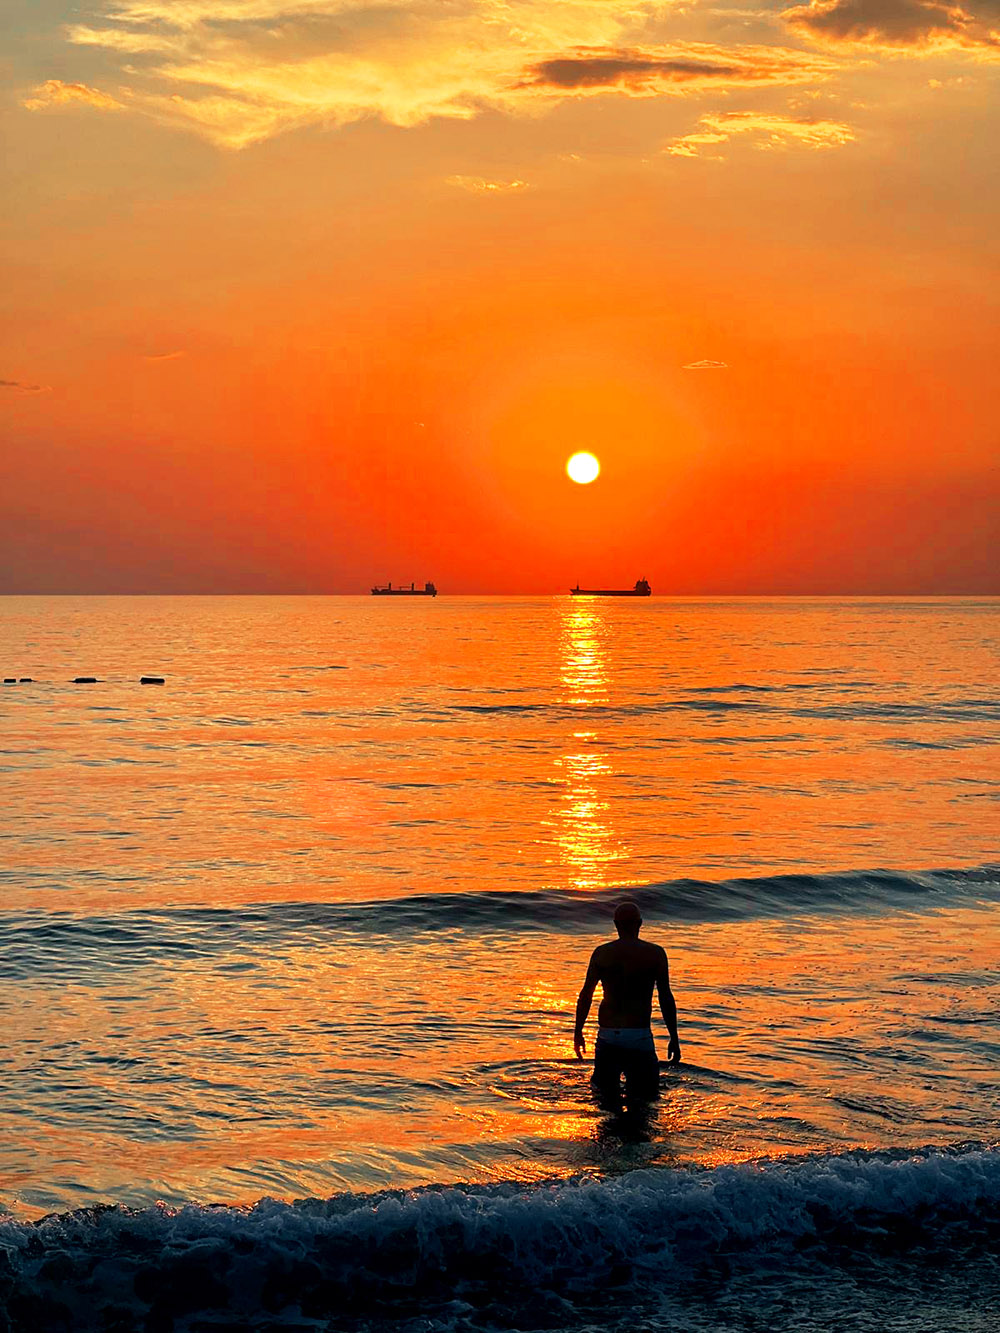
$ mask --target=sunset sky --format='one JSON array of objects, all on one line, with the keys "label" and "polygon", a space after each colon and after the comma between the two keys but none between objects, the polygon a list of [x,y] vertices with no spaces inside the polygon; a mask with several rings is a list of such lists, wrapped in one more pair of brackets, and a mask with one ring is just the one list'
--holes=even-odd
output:
[{"label": "sunset sky", "polygon": [[[656,593],[1000,593],[997,391],[1000,1],[822,0],[787,6],[560,0],[7,0],[1,15],[6,173],[0,386],[0,592],[357,592],[375,580],[434,579],[443,592],[563,592],[571,582],[650,580]],[[563,469],[580,449],[600,458],[600,479],[577,487]]]}]

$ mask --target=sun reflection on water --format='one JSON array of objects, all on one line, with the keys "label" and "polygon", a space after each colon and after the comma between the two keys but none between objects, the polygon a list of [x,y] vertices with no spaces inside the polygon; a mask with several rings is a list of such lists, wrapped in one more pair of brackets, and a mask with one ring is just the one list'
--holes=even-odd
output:
[{"label": "sun reflection on water", "polygon": [[[609,873],[610,866],[628,857],[630,851],[615,830],[608,793],[611,765],[598,731],[592,725],[572,731],[567,751],[554,760],[563,794],[556,816],[555,837],[562,863],[568,870],[572,887],[588,890],[599,889],[617,882]],[[581,721],[588,723],[587,710],[609,702],[609,625],[602,610],[592,604],[571,602],[564,611],[561,630],[562,682],[566,691],[565,702],[581,715]]]}]

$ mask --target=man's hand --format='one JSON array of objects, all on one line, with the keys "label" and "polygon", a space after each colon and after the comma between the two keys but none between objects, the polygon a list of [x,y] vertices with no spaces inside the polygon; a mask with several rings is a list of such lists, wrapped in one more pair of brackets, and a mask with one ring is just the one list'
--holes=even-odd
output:
[{"label": "man's hand", "polygon": [[574,1047],[576,1058],[582,1060],[586,1049],[586,1045],[582,1030],[577,1029],[574,1034]]},{"label": "man's hand", "polygon": [[672,1035],[669,1042],[668,1049],[668,1063],[672,1064],[676,1064],[680,1063],[681,1057],[681,1050],[679,1040],[677,1035]]}]

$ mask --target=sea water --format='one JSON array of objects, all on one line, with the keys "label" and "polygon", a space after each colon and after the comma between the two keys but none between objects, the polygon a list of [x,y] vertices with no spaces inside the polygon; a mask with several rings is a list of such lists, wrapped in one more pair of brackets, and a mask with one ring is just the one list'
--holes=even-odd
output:
[{"label": "sea water", "polygon": [[[785,1329],[996,1329],[999,1311],[1000,952],[998,603],[994,601],[473,599],[8,598],[0,602],[0,674],[29,680],[0,692],[0,1207],[0,1305],[14,1328]],[[609,934],[610,909],[625,895],[641,903],[647,936],[668,948],[685,1062],[662,1070],[660,1103],[650,1115],[614,1115],[597,1108],[572,1049],[573,1006],[591,948]]]}]

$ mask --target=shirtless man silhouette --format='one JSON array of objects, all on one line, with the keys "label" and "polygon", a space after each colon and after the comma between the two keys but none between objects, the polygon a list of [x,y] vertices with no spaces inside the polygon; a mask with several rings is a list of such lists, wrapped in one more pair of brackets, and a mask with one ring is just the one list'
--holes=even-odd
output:
[{"label": "shirtless man silhouette", "polygon": [[581,1060],[586,1049],[583,1032],[598,981],[604,990],[598,1013],[598,1034],[595,1046],[592,1082],[601,1095],[620,1096],[620,1079],[624,1073],[629,1102],[656,1098],[659,1088],[659,1063],[650,1026],[653,988],[657,990],[660,1009],[669,1033],[668,1062],[677,1064],[681,1057],[675,1001],[670,988],[667,956],[662,947],[638,939],[643,917],[633,901],[621,902],[613,916],[619,939],[599,945],[592,953],[585,980],[577,1002],[574,1041],[575,1056]]}]

